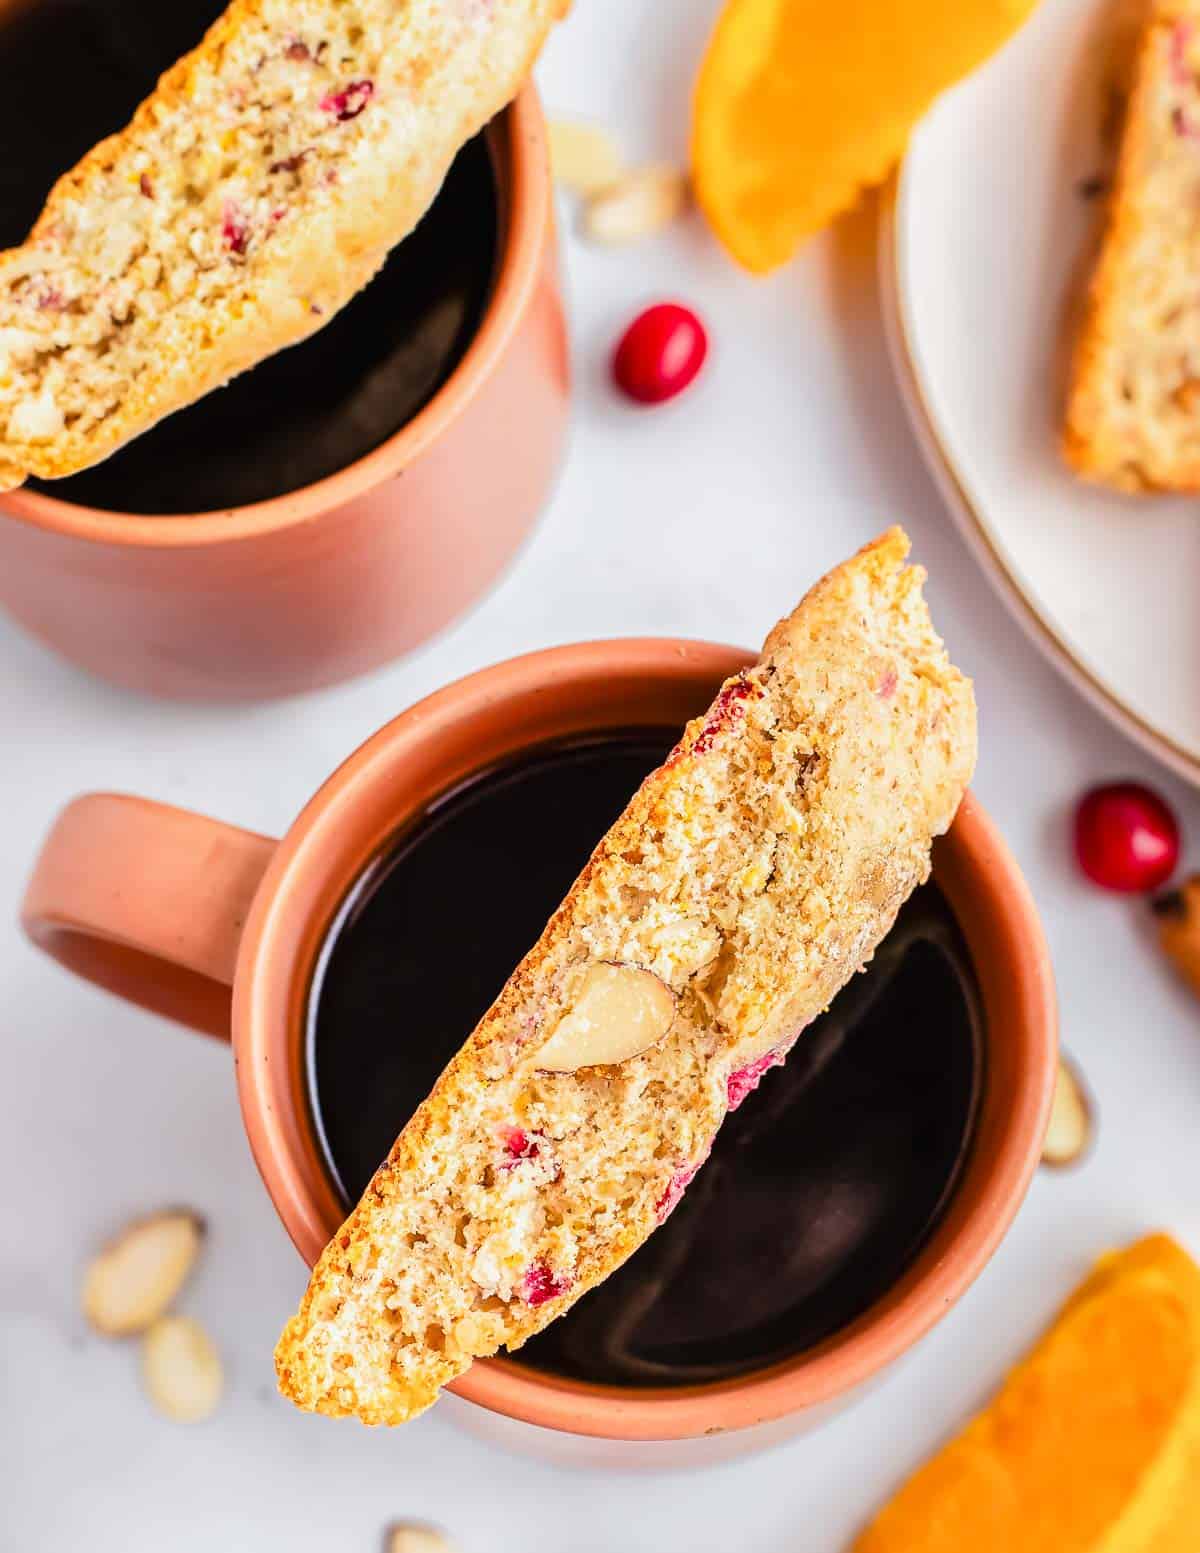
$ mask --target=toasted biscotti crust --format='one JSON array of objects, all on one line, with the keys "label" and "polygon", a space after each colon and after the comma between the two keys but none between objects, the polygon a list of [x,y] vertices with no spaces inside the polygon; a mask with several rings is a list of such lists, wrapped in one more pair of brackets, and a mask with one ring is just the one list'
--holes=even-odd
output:
[{"label": "toasted biscotti crust", "polygon": [[56,184],[26,244],[0,255],[0,490],[20,484],[29,474],[58,478],[93,464],[167,415],[320,327],[363,286],[429,207],[458,149],[518,92],[552,22],[566,10],[566,0],[235,0],[196,50],[168,71],[126,129],[100,143]]},{"label": "toasted biscotti crust", "polygon": [[[284,1331],[275,1355],[281,1391],[303,1407],[374,1423],[399,1423],[419,1412],[475,1357],[518,1346],[621,1263],[667,1216],[706,1157],[718,1126],[877,947],[909,892],[928,875],[931,837],[949,826],[975,763],[975,714],[970,684],[950,665],[921,597],[922,572],[903,566],[908,540],[895,528],[824,579],[770,635],[758,664],[724,684],[707,715],[692,722],[666,763],[648,777],[596,851],[543,934],[401,1135],[359,1204],[319,1260],[298,1313]],[[544,1071],[561,1019],[579,1009],[581,979],[597,967],[621,967],[670,991],[675,1013],[658,1043],[621,1061],[569,1071]]]},{"label": "toasted biscotti crust", "polygon": [[1195,283],[1200,264],[1200,0],[1150,0],[1139,47],[1101,250],[1090,283],[1074,353],[1062,443],[1066,461],[1082,476],[1125,491],[1200,490],[1200,294]]}]

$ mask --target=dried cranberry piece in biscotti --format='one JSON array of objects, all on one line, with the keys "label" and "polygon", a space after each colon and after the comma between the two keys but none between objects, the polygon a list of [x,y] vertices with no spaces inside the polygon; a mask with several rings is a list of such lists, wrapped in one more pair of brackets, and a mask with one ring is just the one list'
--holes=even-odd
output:
[{"label": "dried cranberry piece in biscotti", "polygon": [[226,201],[222,213],[222,239],[225,247],[231,252],[239,257],[245,255],[249,242],[249,228],[239,207],[233,201]]},{"label": "dried cranberry piece in biscotti", "polygon": [[712,748],[718,736],[727,731],[744,713],[744,703],[758,693],[746,674],[742,673],[723,687],[709,713],[703,726],[692,747],[693,754],[704,754]]},{"label": "dried cranberry piece in biscotti", "polygon": [[540,1134],[531,1135],[521,1128],[513,1127],[506,1130],[502,1136],[506,1158],[500,1169],[510,1170],[523,1161],[538,1158],[540,1154],[539,1142]]},{"label": "dried cranberry piece in biscotti", "polygon": [[523,1279],[521,1289],[522,1298],[526,1304],[536,1307],[568,1292],[572,1285],[572,1279],[556,1275],[545,1261],[539,1260],[528,1268]]},{"label": "dried cranberry piece in biscotti", "polygon": [[672,1177],[666,1190],[655,1204],[655,1212],[659,1223],[663,1222],[675,1208],[698,1173],[704,1160],[678,1169]]},{"label": "dried cranberry piece in biscotti", "polygon": [[352,120],[362,113],[375,91],[374,83],[370,80],[351,81],[344,89],[326,95],[320,102],[321,110],[332,113],[339,122]]},{"label": "dried cranberry piece in biscotti", "polygon": [[301,151],[271,163],[268,170],[273,174],[298,171],[306,158],[312,154],[312,148],[307,148]]},{"label": "dried cranberry piece in biscotti", "polygon": [[782,1064],[785,1055],[777,1049],[767,1053],[752,1063],[730,1074],[726,1083],[728,1110],[732,1111],[738,1108],[748,1096],[757,1088],[763,1077],[771,1068]]}]

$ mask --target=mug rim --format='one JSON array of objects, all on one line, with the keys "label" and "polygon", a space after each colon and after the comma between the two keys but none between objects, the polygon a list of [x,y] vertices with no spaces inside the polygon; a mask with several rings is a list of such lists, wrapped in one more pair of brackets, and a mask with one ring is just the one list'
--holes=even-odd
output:
[{"label": "mug rim", "polygon": [[190,514],[139,514],[96,508],[21,487],[6,494],[1,515],[33,527],[107,545],[163,550],[179,550],[239,540],[284,529],[343,506],[398,475],[431,445],[474,397],[504,351],[525,312],[538,277],[551,193],[545,117],[535,85],[530,81],[481,133],[501,137],[500,149],[508,164],[501,185],[501,249],[496,261],[494,279],[479,325],[447,380],[410,420],[368,453],[334,473],[291,492],[254,503]]},{"label": "mug rim", "polygon": [[[665,1441],[743,1429],[814,1409],[852,1392],[914,1344],[961,1296],[986,1265],[1015,1216],[1036,1169],[1053,1093],[1057,1047],[1057,1008],[1049,951],[1031,894],[1011,853],[976,799],[968,791],[947,837],[934,845],[958,850],[1007,948],[1004,970],[1019,1015],[1005,1026],[1004,1041],[1016,1051],[1019,1077],[1007,1099],[998,1145],[968,1163],[945,1216],[890,1290],[859,1316],[814,1347],[740,1376],[684,1387],[627,1389],[533,1371],[513,1358],[479,1359],[446,1389],[495,1413],[555,1431],[612,1440]],[[685,638],[625,638],[560,646],[512,658],[453,682],[410,707],[371,736],[320,787],[281,841],[249,913],[239,955],[233,1002],[233,1038],[240,1102],[252,1153],[283,1224],[307,1263],[328,1239],[327,1223],[306,1192],[287,1140],[298,1110],[307,1111],[304,1073],[270,1069],[269,1013],[278,1010],[278,991],[266,971],[283,940],[289,885],[297,871],[315,866],[312,839],[335,822],[384,763],[436,736],[439,728],[470,722],[499,704],[550,685],[581,684],[621,669],[658,682],[706,677],[715,685],[756,658],[744,649]],[[949,1243],[934,1253],[970,1180],[973,1192]],[[990,1060],[996,1044],[985,998],[984,1047]]]}]

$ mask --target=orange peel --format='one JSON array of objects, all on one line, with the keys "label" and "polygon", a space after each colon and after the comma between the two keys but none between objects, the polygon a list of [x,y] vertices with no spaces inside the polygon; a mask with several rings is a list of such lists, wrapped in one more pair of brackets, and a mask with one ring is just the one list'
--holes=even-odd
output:
[{"label": "orange peel", "polygon": [[906,1483],[854,1545],[853,1553],[1083,1553],[1188,1553],[1200,1533],[1200,1269],[1170,1237],[1156,1234],[1104,1259],[1067,1303],[1050,1331],[1011,1374],[989,1406]]},{"label": "orange peel", "polygon": [[997,50],[1031,13],[1037,0],[826,0],[728,0],[715,26],[699,75],[693,104],[692,163],[697,198],[713,230],[735,259],[749,271],[762,274],[789,260],[800,243],[853,203],[862,189],[884,179],[901,155],[913,127],[937,95]]}]

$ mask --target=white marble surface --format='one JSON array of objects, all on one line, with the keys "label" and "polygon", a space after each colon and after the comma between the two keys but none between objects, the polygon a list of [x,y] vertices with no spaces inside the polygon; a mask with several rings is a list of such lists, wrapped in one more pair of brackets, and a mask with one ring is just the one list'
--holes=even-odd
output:
[{"label": "white marble surface", "polygon": [[[8,1194],[0,1253],[0,1547],[7,1553],[374,1549],[389,1518],[416,1514],[446,1523],[467,1552],[536,1548],[541,1553],[836,1552],[886,1490],[980,1399],[1097,1251],[1153,1225],[1169,1225],[1200,1251],[1195,1136],[1200,1114],[1200,1009],[1170,980],[1133,907],[1098,896],[1074,877],[1065,845],[1065,815],[1081,786],[1108,776],[1145,776],[1173,797],[1200,855],[1200,802],[1128,745],[1059,683],[986,590],[923,474],[892,384],[879,327],[869,213],[848,220],[781,275],[759,284],[735,274],[696,225],[622,254],[569,248],[579,402],[570,464],[536,538],[499,589],[473,615],[409,660],[361,684],[285,704],[230,712],[151,704],[80,678],[0,621],[0,871],[9,899],[0,928],[3,1023],[0,1164]],[[983,735],[977,790],[1008,836],[1043,910],[1060,980],[1065,1033],[1101,1100],[1099,1149],[1080,1173],[1038,1179],[1015,1228],[971,1294],[873,1395],[820,1432],[757,1458],[698,1473],[630,1476],[552,1468],[481,1445],[441,1410],[392,1435],[295,1414],[272,1394],[270,1348],[302,1285],[302,1270],[261,1189],[240,1128],[227,1049],[122,1006],[64,975],[20,940],[12,913],[39,839],[62,802],[88,787],[126,788],[278,831],[337,761],[395,711],[450,678],[518,651],[589,635],[683,633],[753,642],[818,572],[899,515],[911,527],[941,628],[978,685]],[[132,1211],[173,1199],[197,1205],[213,1224],[208,1256],[182,1304],[208,1323],[228,1361],[229,1394],[214,1420],[191,1429],[163,1424],[142,1400],[132,1351],[86,1335],[76,1289],[85,1250]],[[689,84],[713,0],[582,0],[540,70],[547,103],[619,126],[633,156],[681,155]],[[639,301],[674,291],[694,301],[710,322],[716,350],[704,381],[683,404],[659,414],[630,412],[610,395],[603,370],[612,334]]]}]

